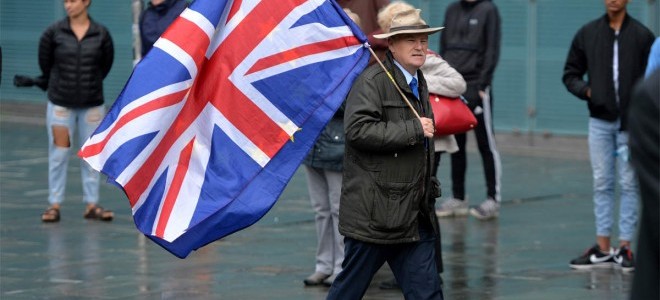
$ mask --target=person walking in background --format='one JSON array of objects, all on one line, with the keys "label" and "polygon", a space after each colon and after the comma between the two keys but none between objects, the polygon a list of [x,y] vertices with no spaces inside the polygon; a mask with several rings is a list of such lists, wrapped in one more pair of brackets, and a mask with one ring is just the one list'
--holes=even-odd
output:
[{"label": "person walking in background", "polygon": [[169,26],[185,9],[189,4],[184,0],[150,0],[146,9],[141,13],[139,24],[142,50],[141,51],[143,57],[150,51],[154,44]]},{"label": "person walking in background", "polygon": [[[344,126],[343,122],[344,114],[344,105],[342,105],[328,123],[317,139],[313,147],[303,162],[307,177],[307,184],[310,196],[310,200],[315,213],[315,221],[317,237],[317,247],[315,272],[304,280],[305,286],[314,286],[321,285],[330,286],[340,271],[344,257],[344,238],[338,231],[340,197],[341,193],[343,161],[345,142]],[[359,26],[361,22],[359,16],[348,9],[343,8],[347,15]]]},{"label": "person walking in background", "polygon": [[[617,263],[624,271],[634,270],[634,261],[630,245],[637,223],[638,198],[637,183],[629,160],[627,127],[628,121],[628,111],[633,86],[644,74],[648,56],[654,37],[650,30],[628,14],[626,8],[629,0],[603,0],[607,11],[603,16],[586,24],[576,33],[567,56],[562,79],[569,92],[586,102],[590,113],[588,135],[589,151],[593,175],[593,196],[596,225],[596,244],[586,251],[580,256],[570,261],[570,267],[576,269],[587,269],[596,266],[609,266]],[[619,231],[619,247],[615,250],[611,248],[610,239],[612,232],[617,176],[620,187]],[[586,73],[588,81],[583,78]]]},{"label": "person walking in background", "polygon": [[[382,33],[380,30],[377,14],[381,10],[391,2],[388,0],[337,0],[338,3],[341,7],[349,9],[360,17],[362,31],[367,35],[369,43],[372,49],[382,61],[388,46],[386,42],[382,40],[373,38],[373,34]],[[376,62],[375,58],[371,57],[368,65],[370,65]]]},{"label": "person walking in background", "polygon": [[[60,205],[64,198],[67,175],[68,160],[74,132],[78,130],[78,140],[80,145],[91,135],[101,122],[105,114],[103,90],[103,79],[109,74],[114,58],[114,51],[112,39],[106,27],[94,21],[89,17],[88,10],[92,0],[64,0],[64,7],[68,17],[49,26],[42,35],[39,45],[39,65],[47,84],[48,103],[47,108],[47,124],[49,140],[49,173],[49,207],[42,215],[42,222],[56,222],[60,220]],[[108,221],[113,219],[114,213],[97,205],[99,198],[99,184],[100,174],[94,170],[85,162],[81,160],[81,172],[83,188],[83,200],[87,205],[84,218]]]},{"label": "person walking in background", "polygon": [[451,155],[451,172],[453,197],[443,202],[436,211],[437,217],[465,216],[468,212],[480,219],[485,220],[498,217],[501,198],[500,191],[501,164],[499,154],[496,148],[494,136],[492,114],[492,84],[493,76],[499,57],[501,37],[501,21],[497,8],[491,0],[461,0],[448,5],[445,14],[444,29],[440,41],[440,55],[461,74],[467,83],[467,89],[463,95],[476,117],[478,124],[474,129],[479,152],[482,158],[487,190],[486,199],[477,206],[469,209],[467,196],[465,190],[465,179],[467,167],[466,144],[467,133],[455,135],[458,147],[457,151]]},{"label": "person walking in background", "polygon": [[435,200],[439,188],[431,173],[433,145],[429,140],[434,134],[433,115],[428,98],[428,90],[423,73],[419,70],[425,62],[428,45],[428,35],[440,31],[439,27],[430,27],[421,19],[419,10],[406,10],[393,17],[390,32],[374,37],[388,40],[390,50],[383,66],[375,64],[367,68],[356,80],[347,97],[345,115],[346,151],[345,155],[339,221],[339,232],[345,236],[345,258],[342,270],[333,283],[328,294],[328,299],[361,299],[375,274],[385,262],[389,264],[402,289],[406,299],[443,299],[437,268],[437,262],[435,246],[438,233],[438,223],[433,211]]},{"label": "person walking in background", "polygon": [[375,31],[379,28],[377,20],[378,11],[390,3],[390,0],[337,0],[336,2],[343,8],[347,8],[351,11],[359,16],[361,22],[360,27],[365,34],[368,35]]}]

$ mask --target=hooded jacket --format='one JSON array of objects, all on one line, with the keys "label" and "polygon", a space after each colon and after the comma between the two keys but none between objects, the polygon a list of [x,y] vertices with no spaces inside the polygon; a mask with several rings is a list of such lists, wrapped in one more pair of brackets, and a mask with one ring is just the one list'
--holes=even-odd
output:
[{"label": "hooded jacket", "polygon": [[48,83],[48,98],[53,104],[71,108],[83,108],[97,106],[104,104],[103,87],[103,80],[108,74],[114,61],[114,49],[112,39],[106,27],[90,19],[90,26],[83,38],[79,41],[70,26],[68,18],[64,18],[47,28],[40,39],[39,48],[39,64],[43,75]]},{"label": "hooded jacket", "polygon": [[[633,86],[644,74],[649,53],[654,37],[650,30],[633,18],[626,14],[617,38],[614,31],[609,24],[609,16],[605,15],[584,25],[576,34],[572,42],[566,61],[562,79],[569,92],[587,102],[591,117],[608,121],[615,121],[621,117],[621,130],[626,130],[628,106]],[[619,103],[617,101],[613,79],[613,46],[616,38],[618,39],[619,59],[618,69],[619,73],[618,79],[619,85],[618,89]],[[591,98],[587,97],[587,91],[591,87]],[[588,80],[583,78],[586,73]]]},{"label": "hooded jacket", "polygon": [[470,86],[476,85],[482,91],[491,86],[494,72],[499,59],[501,38],[501,20],[496,6],[490,0],[479,0],[472,2],[461,0],[453,3],[448,6],[445,13],[444,29],[441,34],[440,45],[440,55],[454,68],[459,72]]}]

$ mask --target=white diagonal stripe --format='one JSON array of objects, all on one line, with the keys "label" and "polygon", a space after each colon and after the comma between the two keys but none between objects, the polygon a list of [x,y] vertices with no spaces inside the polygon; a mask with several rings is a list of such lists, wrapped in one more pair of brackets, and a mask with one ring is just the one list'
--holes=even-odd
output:
[{"label": "white diagonal stripe", "polygon": [[215,32],[215,28],[213,25],[205,16],[198,12],[188,8],[181,12],[183,13],[179,16],[197,25],[201,30],[205,32],[209,39],[210,42]]},{"label": "white diagonal stripe", "polygon": [[189,73],[192,78],[196,78],[197,72],[198,72],[196,64],[193,58],[186,52],[176,44],[164,38],[159,38],[156,42],[153,47],[160,48],[171,56],[185,66]]}]

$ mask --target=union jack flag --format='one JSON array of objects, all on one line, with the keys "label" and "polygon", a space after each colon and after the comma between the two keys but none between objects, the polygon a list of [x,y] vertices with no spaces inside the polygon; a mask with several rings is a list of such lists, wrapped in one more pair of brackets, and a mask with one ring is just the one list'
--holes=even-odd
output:
[{"label": "union jack flag", "polygon": [[178,257],[185,258],[191,251],[255,223],[272,207],[320,132],[342,102],[355,78],[366,66],[369,55],[365,49],[366,37],[333,0],[196,0],[178,17],[134,70],[125,87],[101,124],[80,150],[79,156],[123,189],[129,199],[136,227],[148,237]]}]

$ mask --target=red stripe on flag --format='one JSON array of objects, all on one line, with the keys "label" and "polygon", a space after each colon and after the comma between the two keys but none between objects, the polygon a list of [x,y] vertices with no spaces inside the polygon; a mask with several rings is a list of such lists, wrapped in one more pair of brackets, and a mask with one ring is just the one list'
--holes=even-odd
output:
[{"label": "red stripe on flag", "polygon": [[[261,1],[238,25],[226,38],[206,64],[198,76],[197,82],[207,82],[205,86],[193,90],[196,99],[208,100],[225,115],[230,122],[264,152],[272,158],[291,137],[245,95],[234,86],[228,79],[233,71],[253,50],[291,11],[293,7],[301,5],[306,0],[292,0],[285,4],[275,1]],[[211,82],[217,85],[212,87]],[[240,77],[244,74],[236,74]]]},{"label": "red stripe on flag", "polygon": [[[187,101],[172,125],[156,148],[130,180],[124,187],[132,208],[146,190],[164,158],[174,143],[199,115],[208,102],[219,108],[232,124],[246,135],[255,144],[271,157],[288,141],[289,137],[282,129],[269,118],[232,84],[228,79],[232,72],[261,41],[290,13],[293,6],[298,6],[307,0],[290,0],[290,5],[284,5],[276,1],[262,1],[246,16],[217,49],[209,61],[205,61],[192,87]],[[232,106],[226,105],[231,102]]]},{"label": "red stripe on flag", "polygon": [[193,58],[198,69],[204,61],[206,52],[210,43],[208,35],[196,24],[184,18],[178,17],[162,36],[164,38],[172,42],[182,49]]},{"label": "red stripe on flag", "polygon": [[146,190],[157,170],[160,166],[164,158],[172,146],[181,135],[199,115],[205,106],[207,102],[197,102],[190,94],[188,99],[181,110],[180,114],[176,118],[167,132],[166,132],[158,146],[153,150],[151,155],[147,158],[140,168],[125,185],[124,189],[129,199],[129,202],[132,208],[136,204],[140,197]]},{"label": "red stripe on flag", "polygon": [[162,206],[156,230],[156,236],[163,238],[166,227],[179,194],[186,174],[187,174],[192,154],[193,147],[195,139],[193,138],[184,148],[180,153],[179,160],[173,179]]},{"label": "red stripe on flag", "polygon": [[242,0],[234,0],[234,2],[231,8],[227,18],[227,22],[229,22],[238,11],[239,10],[242,3]]},{"label": "red stripe on flag", "polygon": [[78,154],[81,158],[90,157],[100,154],[114,134],[125,125],[138,118],[152,111],[173,105],[182,101],[185,95],[188,91],[188,88],[179,92],[161,97],[151,101],[132,110],[120,118],[115,124],[115,125],[104,139],[100,142],[85,147],[80,150]]},{"label": "red stripe on flag", "polygon": [[271,159],[279,150],[291,137],[278,125],[274,122],[258,107],[251,101],[240,91],[233,84],[229,83],[229,87],[223,90],[224,94],[220,101],[213,101],[212,104],[237,128]]},{"label": "red stripe on flag", "polygon": [[361,44],[359,40],[354,36],[349,36],[306,45],[275,54],[261,59],[245,74],[247,75],[262,70],[281,64],[303,57],[315,54],[339,49],[347,47]]}]

